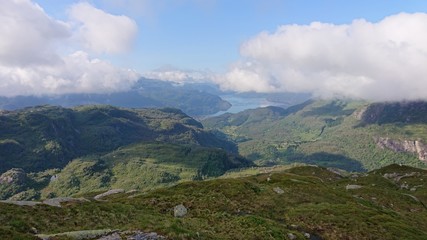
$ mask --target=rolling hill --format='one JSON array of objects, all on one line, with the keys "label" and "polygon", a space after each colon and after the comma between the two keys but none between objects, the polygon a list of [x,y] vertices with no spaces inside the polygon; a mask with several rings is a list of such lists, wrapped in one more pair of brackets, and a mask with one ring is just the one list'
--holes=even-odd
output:
[{"label": "rolling hill", "polygon": [[3,111],[0,115],[0,193],[0,199],[37,199],[41,197],[64,196],[115,187],[130,189],[152,188],[187,180],[198,180],[208,177],[219,176],[229,169],[250,166],[251,162],[237,155],[237,147],[232,143],[216,137],[212,132],[204,130],[201,124],[179,110],[170,108],[160,109],[125,109],[108,106],[83,106],[70,109],[51,106],[40,106],[14,111]]}]

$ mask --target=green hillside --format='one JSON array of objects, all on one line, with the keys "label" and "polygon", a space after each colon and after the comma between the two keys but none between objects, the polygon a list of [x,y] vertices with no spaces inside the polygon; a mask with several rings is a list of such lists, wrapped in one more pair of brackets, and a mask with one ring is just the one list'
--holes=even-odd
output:
[{"label": "green hillside", "polygon": [[[36,239],[35,234],[64,234],[54,239],[78,239],[65,236],[79,236],[84,240],[83,236],[108,234],[113,229],[123,236],[129,234],[128,230],[148,232],[155,232],[170,239],[408,239],[427,239],[427,193],[424,182],[427,177],[427,171],[395,164],[375,171],[364,174],[337,174],[335,170],[309,166],[292,168],[281,172],[273,172],[242,178],[219,179],[200,182],[189,182],[144,193],[138,192],[121,193],[109,196],[101,201],[94,201],[89,194],[84,201],[63,203],[61,208],[46,205],[22,206],[0,203],[0,239]],[[187,214],[182,217],[174,217],[174,207],[181,204],[187,209]]]},{"label": "green hillside", "polygon": [[14,111],[0,113],[0,199],[26,200],[71,195],[113,188],[136,189],[148,189],[175,184],[182,181],[197,180],[218,176],[230,169],[252,166],[251,162],[237,155],[237,148],[233,143],[219,138],[211,132],[204,130],[200,123],[176,109],[125,109],[108,106],[83,106],[70,109],[50,106],[43,106]]},{"label": "green hillside", "polygon": [[[427,103],[423,102],[395,103],[381,103],[371,104],[363,102],[336,100],[334,101],[309,101],[285,110],[277,107],[271,107],[248,110],[235,114],[227,114],[207,119],[203,121],[204,126],[210,129],[219,129],[238,144],[240,153],[262,165],[277,164],[284,164],[300,162],[336,167],[353,171],[370,170],[378,168],[394,163],[400,163],[418,167],[426,167],[425,154],[427,146],[423,143],[427,143]],[[417,151],[415,145],[420,146]]]},{"label": "green hillside", "polygon": [[74,158],[91,154],[107,153],[119,147],[142,141],[155,141],[182,144],[192,144],[210,147],[222,148],[232,152],[236,150],[234,144],[218,139],[208,131],[204,131],[202,125],[179,110],[175,109],[142,109],[138,110],[124,109],[107,106],[83,106],[70,109],[50,106],[43,106],[39,107],[29,108],[21,110],[1,113],[0,120],[0,173],[14,167],[20,167],[27,171],[38,171],[53,168],[61,168]]},{"label": "green hillside", "polygon": [[74,160],[67,165],[55,174],[55,181],[49,181],[49,184],[41,190],[41,198],[49,198],[61,196],[68,196],[96,191],[105,191],[111,189],[142,190],[145,191],[155,188],[174,185],[178,182],[200,180],[211,177],[217,177],[223,174],[230,169],[252,166],[252,163],[241,157],[228,153],[224,150],[197,146],[182,145],[159,143],[140,143],[124,147],[99,157],[87,157]]}]

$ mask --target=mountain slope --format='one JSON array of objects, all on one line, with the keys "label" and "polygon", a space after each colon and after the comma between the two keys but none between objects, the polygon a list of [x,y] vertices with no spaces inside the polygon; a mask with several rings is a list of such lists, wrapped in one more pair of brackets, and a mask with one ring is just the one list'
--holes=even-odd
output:
[{"label": "mountain slope", "polygon": [[427,121],[425,121],[427,103],[423,102],[411,103],[383,103],[371,104],[363,102],[335,100],[333,101],[309,101],[285,110],[271,107],[244,111],[236,114],[226,114],[204,120],[203,124],[210,129],[220,129],[232,139],[238,143],[240,153],[253,160],[257,160],[262,164],[268,164],[302,162],[337,167],[353,171],[370,170],[394,163],[401,163],[419,167],[426,167],[427,135]]},{"label": "mountain slope", "polygon": [[0,116],[0,199],[12,199],[19,200],[36,199],[57,196],[67,196],[116,187],[127,189],[148,189],[175,184],[182,181],[197,180],[218,176],[230,169],[252,166],[251,162],[237,155],[237,148],[233,143],[219,138],[211,132],[204,130],[200,123],[176,109],[125,109],[108,106],[83,106],[70,109],[50,106],[42,106],[10,112],[3,111]]},{"label": "mountain slope", "polygon": [[49,106],[44,106],[9,112],[3,112],[0,117],[0,173],[17,166],[27,171],[37,171],[65,166],[71,159],[81,156],[92,154],[106,153],[122,146],[141,141],[150,142],[155,141],[182,144],[193,144],[208,147],[222,148],[232,152],[236,150],[233,144],[216,138],[213,134],[202,129],[202,125],[179,110],[173,109],[145,109],[137,110],[123,109],[107,106],[84,106],[71,109]]},{"label": "mountain slope", "polygon": [[139,143],[120,148],[105,155],[97,157],[87,157],[73,160],[62,169],[54,174],[54,178],[46,179],[48,183],[41,191],[41,198],[49,198],[61,196],[68,196],[96,191],[106,191],[110,189],[141,190],[145,191],[156,188],[174,185],[179,182],[191,181],[220,176],[230,169],[237,168],[248,167],[253,165],[250,161],[220,149],[208,148],[207,147],[182,145],[163,143]]},{"label": "mountain slope", "polygon": [[[137,192],[121,193],[104,198],[102,202],[95,201],[88,194],[85,201],[63,203],[62,208],[43,205],[38,205],[31,207],[0,203],[0,220],[4,223],[0,227],[0,238],[7,239],[18,236],[22,239],[34,239],[34,233],[51,234],[83,230],[94,230],[107,229],[154,231],[171,239],[367,239],[427,239],[427,210],[425,204],[427,200],[427,192],[423,186],[427,175],[425,170],[396,165],[392,165],[381,169],[363,174],[338,175],[335,170],[309,166],[293,168],[284,172],[268,173],[243,178],[221,179],[199,182],[189,182],[141,194]],[[187,214],[179,218],[174,216],[174,207],[180,204],[187,208]]]}]

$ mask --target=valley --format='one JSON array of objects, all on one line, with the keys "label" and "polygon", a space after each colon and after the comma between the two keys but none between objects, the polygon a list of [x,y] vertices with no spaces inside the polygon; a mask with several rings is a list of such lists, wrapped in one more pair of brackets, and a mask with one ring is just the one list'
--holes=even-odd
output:
[{"label": "valley", "polygon": [[[426,149],[423,143],[427,142],[427,127],[425,119],[427,103],[423,102],[400,103],[371,104],[363,102],[339,100],[323,101],[310,101],[284,109],[276,107],[268,107],[248,110],[235,114],[227,114],[203,120],[204,126],[209,129],[219,129],[226,134],[232,140],[238,143],[239,150],[242,155],[263,165],[286,164],[298,162],[341,168],[351,171],[363,171],[377,169],[395,163],[421,167],[426,167],[424,155]],[[405,144],[413,147],[404,147]],[[420,146],[417,150],[415,145]],[[400,116],[395,114],[400,112]]]},{"label": "valley", "polygon": [[[199,122],[177,109],[167,108],[128,109],[104,105],[90,105],[68,108],[47,105],[1,112],[0,151],[1,172],[0,179],[0,220],[6,223],[0,228],[0,238],[36,239],[40,237],[51,239],[99,239],[103,237],[155,236],[151,239],[245,239],[249,238],[274,239],[395,239],[397,235],[403,238],[425,239],[427,228],[425,224],[427,193],[424,182],[426,178],[426,122],[424,114],[419,114],[427,108],[426,102],[390,103],[382,104],[344,100],[310,100],[285,109],[273,106],[252,109],[206,118]],[[185,208],[186,216],[174,217],[174,209],[181,204]]]},{"label": "valley", "polygon": [[0,11],[0,240],[282,240],[427,240],[427,1],[418,0],[410,1],[298,1],[276,0],[263,1],[225,0],[3,0]]}]

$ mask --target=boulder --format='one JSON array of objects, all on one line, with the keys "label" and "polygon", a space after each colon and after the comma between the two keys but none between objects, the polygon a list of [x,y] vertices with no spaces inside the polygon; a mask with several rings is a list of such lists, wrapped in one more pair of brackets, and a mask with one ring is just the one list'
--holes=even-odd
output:
[{"label": "boulder", "polygon": [[277,187],[273,188],[273,191],[277,193],[278,194],[283,194],[284,193],[284,189],[283,191],[280,187]]},{"label": "boulder", "polygon": [[181,204],[174,207],[174,216],[177,217],[184,217],[187,213],[187,208],[183,205]]},{"label": "boulder", "polygon": [[297,239],[297,238],[293,233],[289,233],[287,234],[288,238],[288,239],[293,240]]}]

